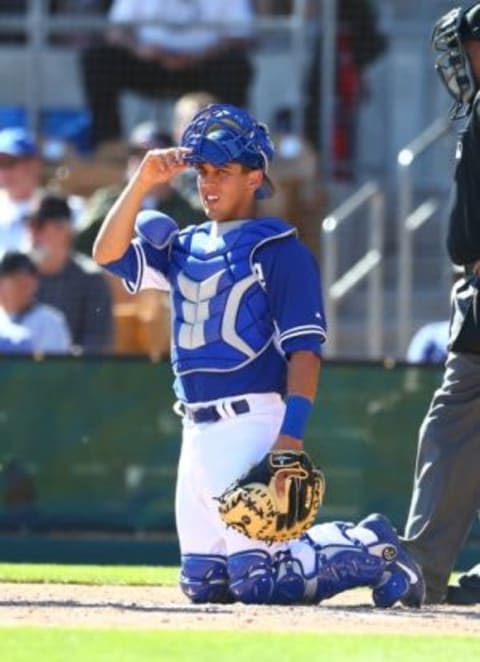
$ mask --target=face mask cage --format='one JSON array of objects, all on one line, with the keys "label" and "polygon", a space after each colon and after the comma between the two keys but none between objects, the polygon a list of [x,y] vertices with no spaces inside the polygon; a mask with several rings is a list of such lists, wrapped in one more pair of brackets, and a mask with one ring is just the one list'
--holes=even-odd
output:
[{"label": "face mask cage", "polygon": [[219,167],[231,162],[240,163],[252,169],[261,169],[264,173],[263,184],[257,189],[255,196],[258,200],[272,197],[274,190],[273,185],[267,175],[269,162],[273,159],[275,151],[266,126],[254,120],[246,111],[227,104],[212,104],[199,112],[191,121],[185,130],[181,140],[181,145],[192,150],[184,158],[187,163],[193,166],[208,162]]},{"label": "face mask cage", "polygon": [[269,161],[273,158],[274,149],[265,126],[252,120],[246,112],[218,104],[210,106],[202,110],[194,117],[182,136],[181,145],[190,149],[192,153],[184,157],[186,161],[192,164],[207,162],[220,166],[232,161],[241,163],[251,168],[267,171]]},{"label": "face mask cage", "polygon": [[472,101],[476,91],[476,87],[469,60],[465,52],[460,36],[460,26],[464,11],[460,8],[456,8],[440,19],[434,28],[431,41],[433,48],[440,53],[436,60],[435,68],[442,82],[455,101],[450,112],[451,119],[458,119],[469,114]]}]

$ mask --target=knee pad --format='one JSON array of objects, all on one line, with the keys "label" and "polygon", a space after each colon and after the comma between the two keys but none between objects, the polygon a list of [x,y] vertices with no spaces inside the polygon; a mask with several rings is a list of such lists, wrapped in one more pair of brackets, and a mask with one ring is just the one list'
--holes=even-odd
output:
[{"label": "knee pad", "polygon": [[292,604],[302,601],[305,593],[305,579],[303,575],[301,562],[293,557],[289,550],[276,553],[273,557],[261,550],[236,553],[228,558],[227,565],[230,578],[230,588],[235,597],[240,601],[247,604]]},{"label": "knee pad", "polygon": [[247,604],[270,604],[271,597],[273,594],[275,582],[274,569],[270,555],[264,551],[258,550],[239,552],[228,557],[227,562],[227,566],[230,583],[230,590],[237,600]]},{"label": "knee pad", "polygon": [[225,603],[232,602],[233,598],[229,590],[228,581],[227,566],[225,558],[219,556],[197,555],[183,555],[181,563],[180,586],[185,595],[194,603],[204,603],[208,602],[219,603]]}]

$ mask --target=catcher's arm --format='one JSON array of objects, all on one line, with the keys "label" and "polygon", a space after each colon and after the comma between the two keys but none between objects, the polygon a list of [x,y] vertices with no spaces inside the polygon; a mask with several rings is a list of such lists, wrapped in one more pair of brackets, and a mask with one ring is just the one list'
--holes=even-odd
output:
[{"label": "catcher's arm", "polygon": [[279,435],[273,446],[271,451],[282,450],[302,450],[304,433],[311,407],[316,396],[320,372],[320,357],[312,351],[302,351],[292,352],[289,359],[287,373],[287,388],[286,411]]},{"label": "catcher's arm", "polygon": [[270,452],[229,487],[217,498],[220,516],[224,523],[250,538],[273,543],[297,538],[313,524],[325,490],[325,480],[321,471],[314,466],[307,453],[303,451],[303,435],[314,397],[319,376],[320,360],[313,352],[298,351],[291,354],[288,372],[288,393],[285,417],[278,437]]}]

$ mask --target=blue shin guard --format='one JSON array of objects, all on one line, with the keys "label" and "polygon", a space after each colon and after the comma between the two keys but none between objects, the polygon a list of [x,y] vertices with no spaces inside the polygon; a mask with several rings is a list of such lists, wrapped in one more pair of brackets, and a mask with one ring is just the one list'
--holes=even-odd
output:
[{"label": "blue shin guard", "polygon": [[233,602],[234,599],[229,589],[226,559],[223,557],[211,555],[182,555],[181,564],[180,586],[185,595],[190,598],[193,603],[204,603],[208,602],[217,603],[224,603]]},{"label": "blue shin guard", "polygon": [[230,578],[230,589],[235,598],[246,604],[294,604],[302,601],[305,593],[305,579],[303,575],[301,563],[293,558],[289,551],[279,552],[273,556],[261,550],[251,550],[230,555],[227,562],[228,571]]},{"label": "blue shin guard", "polygon": [[[331,523],[312,528],[309,533],[303,535],[300,540],[300,544],[305,544],[311,549],[315,556],[315,567],[313,573],[310,568],[311,562],[307,564],[308,568],[307,598],[311,602],[318,602],[350,589],[362,586],[368,586],[378,582],[382,576],[385,566],[383,559],[377,556],[370,554],[362,544],[349,539],[346,532],[348,528],[339,523]],[[315,577],[315,584],[311,582]]]}]

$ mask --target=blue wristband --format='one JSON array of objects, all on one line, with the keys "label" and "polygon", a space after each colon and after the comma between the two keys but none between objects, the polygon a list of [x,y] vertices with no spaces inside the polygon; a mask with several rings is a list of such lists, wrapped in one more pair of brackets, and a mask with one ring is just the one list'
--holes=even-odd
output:
[{"label": "blue wristband", "polygon": [[300,395],[288,395],[286,402],[286,408],[284,417],[280,431],[280,434],[288,435],[301,440],[303,439],[305,430],[309,415],[313,405],[309,399]]}]

